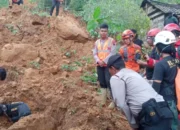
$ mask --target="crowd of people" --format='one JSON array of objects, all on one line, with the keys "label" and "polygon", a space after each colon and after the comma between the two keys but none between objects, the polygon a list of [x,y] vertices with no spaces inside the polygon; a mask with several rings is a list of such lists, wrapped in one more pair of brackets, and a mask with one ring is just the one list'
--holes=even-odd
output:
[{"label": "crowd of people", "polygon": [[[96,42],[93,50],[93,54],[97,67],[98,80],[100,84],[102,93],[101,98],[101,105],[106,106],[107,91],[110,91],[112,102],[108,107],[112,109],[116,106],[123,112],[127,119],[133,130],[178,130],[178,124],[177,93],[175,87],[175,81],[179,66],[180,66],[180,28],[178,24],[173,23],[169,23],[162,29],[154,28],[148,31],[146,41],[151,49],[151,52],[148,54],[142,54],[142,46],[143,42],[138,39],[136,30],[130,29],[125,30],[122,34],[122,40],[123,44],[120,48],[118,53],[116,53],[116,41],[112,38],[108,36],[108,24],[102,24],[99,31],[100,37]],[[140,68],[142,67],[146,68],[145,75],[140,75]],[[142,60],[142,56],[144,60]]]}]

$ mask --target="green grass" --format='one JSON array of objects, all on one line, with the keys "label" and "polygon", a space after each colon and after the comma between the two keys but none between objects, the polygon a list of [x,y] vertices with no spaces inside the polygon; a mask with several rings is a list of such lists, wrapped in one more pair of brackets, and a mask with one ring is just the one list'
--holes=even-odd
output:
[{"label": "green grass", "polygon": [[81,80],[82,80],[87,83],[96,84],[97,84],[97,73],[93,72],[86,72],[82,75],[84,76],[81,76]]},{"label": "green grass", "polygon": [[35,61],[32,61],[29,63],[33,68],[40,69],[40,64],[39,63]]},{"label": "green grass", "polygon": [[72,71],[77,70],[77,66],[70,65],[66,64],[63,64],[61,67],[62,70],[68,71]]}]

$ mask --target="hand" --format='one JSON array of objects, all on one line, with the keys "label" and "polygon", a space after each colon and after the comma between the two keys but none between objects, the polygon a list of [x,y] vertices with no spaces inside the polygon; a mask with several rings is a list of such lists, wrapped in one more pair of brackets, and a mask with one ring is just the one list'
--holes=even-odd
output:
[{"label": "hand", "polygon": [[149,55],[147,54],[146,53],[145,57],[148,62],[149,59]]},{"label": "hand", "polygon": [[98,60],[98,64],[102,67],[104,64],[104,62],[100,60],[99,62]]},{"label": "hand", "polygon": [[141,60],[137,60],[137,63],[140,65],[146,65],[146,62],[145,62]]}]

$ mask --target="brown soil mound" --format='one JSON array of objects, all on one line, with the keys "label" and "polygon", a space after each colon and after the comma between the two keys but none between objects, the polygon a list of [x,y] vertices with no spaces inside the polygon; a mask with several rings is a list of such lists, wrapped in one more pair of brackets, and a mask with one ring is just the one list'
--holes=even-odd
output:
[{"label": "brown soil mound", "polygon": [[[0,117],[0,129],[3,130],[77,130],[128,130],[129,127],[126,121],[119,111],[115,110],[108,110],[107,108],[103,108],[98,105],[98,99],[99,95],[96,87],[82,82],[80,77],[87,69],[94,68],[93,64],[85,63],[82,57],[91,57],[91,50],[93,46],[93,41],[88,40],[88,35],[75,18],[68,14],[60,16],[56,18],[41,17],[36,15],[32,15],[29,11],[15,5],[12,10],[8,9],[4,9],[0,10],[0,46],[1,66],[7,67],[8,73],[8,77],[6,82],[1,85],[0,98],[0,103],[7,103],[17,101],[22,101],[27,103],[30,107],[32,111],[32,115],[21,119],[17,122],[13,124],[8,121],[5,117]],[[83,67],[77,66],[77,69],[70,71],[66,71],[61,67],[73,64],[75,61],[82,62]]]}]

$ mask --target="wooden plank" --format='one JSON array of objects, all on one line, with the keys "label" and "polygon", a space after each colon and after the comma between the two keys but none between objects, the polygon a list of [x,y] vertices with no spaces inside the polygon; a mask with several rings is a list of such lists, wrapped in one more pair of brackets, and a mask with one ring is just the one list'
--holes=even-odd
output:
[{"label": "wooden plank", "polygon": [[163,15],[159,17],[157,17],[157,18],[152,20],[152,27],[155,28],[161,28],[162,29],[164,25],[164,15]]},{"label": "wooden plank", "polygon": [[153,20],[162,16],[164,19],[164,14],[160,14],[158,15],[157,15],[154,17],[149,19]]},{"label": "wooden plank", "polygon": [[156,10],[157,9],[152,6],[149,6],[147,10],[147,14],[149,14]]},{"label": "wooden plank", "polygon": [[153,13],[155,14],[147,15],[151,18],[149,19],[153,19],[162,15],[164,15],[164,13],[159,11],[160,12]]}]

